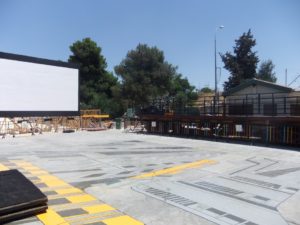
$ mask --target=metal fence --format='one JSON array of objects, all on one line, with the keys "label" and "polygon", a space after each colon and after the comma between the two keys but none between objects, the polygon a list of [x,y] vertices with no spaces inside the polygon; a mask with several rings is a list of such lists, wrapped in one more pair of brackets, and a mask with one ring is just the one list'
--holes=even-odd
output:
[{"label": "metal fence", "polygon": [[182,115],[203,115],[226,116],[293,116],[300,116],[300,96],[287,96],[287,94],[276,94],[251,94],[234,96],[220,97],[210,96],[202,98],[187,105],[171,100],[167,101],[159,100],[154,100],[151,105],[143,108],[140,112],[142,114],[154,114],[161,115],[165,114]]}]

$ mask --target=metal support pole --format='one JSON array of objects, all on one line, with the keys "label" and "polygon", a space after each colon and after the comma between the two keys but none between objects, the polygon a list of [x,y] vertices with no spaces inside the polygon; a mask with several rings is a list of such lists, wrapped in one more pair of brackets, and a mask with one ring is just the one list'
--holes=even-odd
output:
[{"label": "metal support pole", "polygon": [[214,70],[215,74],[215,97],[217,97],[217,58],[216,54],[217,56],[216,45],[216,33],[215,31],[214,42],[214,66],[215,66]]},{"label": "metal support pole", "polygon": [[214,104],[214,108],[213,112],[215,115],[216,111],[216,108],[215,110],[216,104],[217,103],[218,105],[218,99],[219,101],[218,95],[217,78],[217,42],[216,37],[218,28],[219,29],[223,29],[224,27],[225,26],[220,26],[215,29],[214,42],[214,64],[215,80],[215,93]]}]

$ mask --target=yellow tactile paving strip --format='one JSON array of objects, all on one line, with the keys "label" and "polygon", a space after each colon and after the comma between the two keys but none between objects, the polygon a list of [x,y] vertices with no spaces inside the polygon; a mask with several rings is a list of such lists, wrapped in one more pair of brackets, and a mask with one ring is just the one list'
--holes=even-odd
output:
[{"label": "yellow tactile paving strip", "polygon": [[49,208],[46,213],[38,215],[37,217],[44,225],[81,225],[85,224],[110,225],[144,225],[142,223],[129,216],[125,215],[116,209],[104,203],[92,196],[77,188],[76,188],[55,176],[52,175],[46,171],[35,166],[28,162],[20,160],[11,160],[4,163],[0,163],[0,171],[11,169],[17,169],[21,172],[46,194],[49,200],[48,204]]},{"label": "yellow tactile paving strip", "polygon": [[0,171],[10,170],[9,169],[9,168],[5,166],[0,163]]},{"label": "yellow tactile paving strip", "polygon": [[209,165],[217,163],[217,162],[218,161],[205,159],[206,160],[199,160],[197,161],[176,166],[160,170],[142,174],[137,176],[132,177],[132,178],[141,179],[158,176],[165,175],[170,175],[179,173],[183,171],[184,170],[188,169],[201,167],[205,165]]}]

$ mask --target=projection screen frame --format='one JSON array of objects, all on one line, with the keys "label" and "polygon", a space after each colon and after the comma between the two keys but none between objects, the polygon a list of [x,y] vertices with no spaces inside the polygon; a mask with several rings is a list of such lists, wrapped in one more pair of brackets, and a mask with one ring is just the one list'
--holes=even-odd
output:
[{"label": "projection screen frame", "polygon": [[1,52],[0,53],[0,59],[4,59],[25,62],[39,64],[51,66],[62,67],[74,69],[78,69],[78,95],[77,93],[78,99],[77,110],[71,111],[1,111],[0,109],[0,117],[6,117],[10,118],[15,117],[34,117],[61,116],[76,116],[80,115],[80,97],[79,99],[80,93],[80,88],[79,90],[80,82],[79,65],[72,63],[47,59],[28,56],[16,54]]}]

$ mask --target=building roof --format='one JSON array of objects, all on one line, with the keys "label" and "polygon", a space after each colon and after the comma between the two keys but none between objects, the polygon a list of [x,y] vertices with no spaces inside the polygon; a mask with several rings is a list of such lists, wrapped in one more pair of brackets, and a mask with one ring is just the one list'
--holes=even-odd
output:
[{"label": "building roof", "polygon": [[258,79],[254,78],[252,79],[248,79],[244,80],[241,84],[235,87],[230,89],[226,92],[223,93],[223,96],[226,96],[231,95],[250,86],[260,85],[263,86],[278,90],[278,91],[283,92],[292,92],[293,90],[292,88],[274,83]]}]

